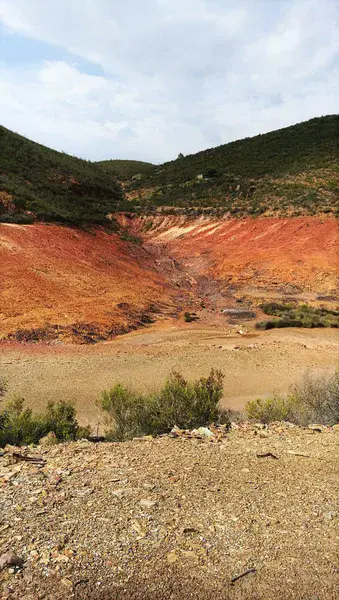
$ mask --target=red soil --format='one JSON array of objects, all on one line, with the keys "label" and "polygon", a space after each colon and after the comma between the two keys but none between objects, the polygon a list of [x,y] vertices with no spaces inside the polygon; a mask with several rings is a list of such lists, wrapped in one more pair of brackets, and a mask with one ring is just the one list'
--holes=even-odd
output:
[{"label": "red soil", "polygon": [[121,216],[122,223],[144,237],[147,243],[143,246],[122,241],[118,235],[99,230],[90,232],[53,225],[0,225],[1,302],[0,309],[0,338],[21,329],[45,328],[48,324],[62,326],[61,336],[73,339],[72,325],[77,324],[78,330],[94,327],[106,337],[138,325],[151,304],[157,305],[162,312],[175,311],[175,306],[185,308],[185,282],[190,278],[204,280],[204,292],[208,297],[209,286],[217,280],[220,290],[231,286],[242,293],[260,293],[268,295],[273,292],[289,291],[296,294],[308,292],[333,295],[336,289],[338,270],[338,226],[334,218],[307,217],[228,220],[209,217],[191,218],[178,216],[130,217]]},{"label": "red soil", "polygon": [[[155,266],[147,251],[138,245],[122,241],[119,236],[100,230],[89,232],[53,225],[2,225],[0,227],[0,254],[1,274],[0,337],[21,328],[44,328],[47,323],[68,326],[76,323],[93,324],[104,330],[111,328],[121,330],[135,324],[150,304],[171,299],[171,288]],[[125,304],[119,308],[120,302]]]},{"label": "red soil", "polygon": [[[147,229],[147,236],[154,243],[166,245],[167,252],[184,263],[187,269],[193,269],[193,274],[200,273],[236,287],[248,286],[267,292],[281,289],[326,294],[335,294],[338,283],[339,264],[338,245],[339,235],[338,222],[333,218],[308,217],[280,218],[249,218],[238,220],[223,220],[205,217],[191,219],[179,216],[161,217],[136,219],[134,225],[136,229]],[[152,228],[146,228],[144,221],[152,221]]]}]

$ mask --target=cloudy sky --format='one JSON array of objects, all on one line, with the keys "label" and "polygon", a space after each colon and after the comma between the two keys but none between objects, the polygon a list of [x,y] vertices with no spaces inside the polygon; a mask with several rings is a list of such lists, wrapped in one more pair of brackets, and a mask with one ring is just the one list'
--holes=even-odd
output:
[{"label": "cloudy sky", "polygon": [[338,55],[338,23],[339,3],[334,0],[177,0],[0,0],[0,123],[36,141],[69,153],[94,160],[109,158],[134,158],[159,163],[176,157],[179,152],[186,154],[240,138],[266,132],[317,116],[338,112],[339,82]]}]

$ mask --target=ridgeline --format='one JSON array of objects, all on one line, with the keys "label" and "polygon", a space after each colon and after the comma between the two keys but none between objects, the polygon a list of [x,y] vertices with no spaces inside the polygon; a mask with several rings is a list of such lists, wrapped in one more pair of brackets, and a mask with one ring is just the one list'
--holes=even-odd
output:
[{"label": "ridgeline", "polygon": [[[0,222],[30,223],[35,221],[58,222],[72,225],[95,224],[108,225],[112,223],[108,215],[123,211],[141,212],[170,211],[227,213],[231,216],[288,216],[338,213],[339,178],[338,174],[339,158],[339,115],[329,115],[266,134],[234,142],[171,161],[159,166],[139,161],[123,160],[109,160],[96,163],[76,158],[50,149],[0,127]],[[123,183],[122,189],[117,180]]]},{"label": "ridgeline", "polygon": [[141,210],[157,207],[207,208],[214,207],[235,216],[258,215],[287,215],[331,213],[336,211],[339,188],[338,168],[339,164],[339,115],[332,115],[315,119],[273,132],[234,142],[177,159],[157,167],[147,175],[132,180],[125,187],[125,192]]},{"label": "ridgeline", "polygon": [[107,215],[123,208],[123,193],[115,178],[105,172],[96,164],[55,151],[27,139],[0,126],[0,222],[30,223],[35,221],[58,222],[70,225],[95,224],[110,225]]}]

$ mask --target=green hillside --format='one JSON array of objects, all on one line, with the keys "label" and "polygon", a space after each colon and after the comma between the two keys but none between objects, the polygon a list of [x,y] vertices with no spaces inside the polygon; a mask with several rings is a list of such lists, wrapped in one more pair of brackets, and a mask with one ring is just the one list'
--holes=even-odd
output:
[{"label": "green hillside", "polygon": [[[0,222],[56,221],[71,224],[108,224],[107,214],[122,210],[153,211],[158,208],[191,210],[214,209],[236,216],[270,214],[284,215],[330,213],[338,211],[339,174],[339,115],[332,115],[315,119],[273,132],[210,149],[157,166],[140,161],[110,160],[94,163],[76,158],[50,149],[0,127]],[[124,192],[117,182],[117,178],[123,182]]]},{"label": "green hillside", "polygon": [[151,173],[156,167],[151,163],[141,161],[133,160],[122,160],[118,159],[116,160],[107,160],[96,163],[104,169],[108,173],[112,174],[118,179],[124,181],[132,178],[133,177],[137,179],[141,175],[147,175]]},{"label": "green hillside", "polygon": [[0,221],[7,222],[55,221],[71,224],[94,223],[108,223],[107,214],[123,207],[123,192],[113,176],[106,173],[96,164],[55,151],[27,139],[0,126]]},{"label": "green hillside", "polygon": [[234,214],[262,214],[271,211],[289,214],[325,212],[331,212],[335,209],[339,188],[338,174],[339,154],[338,142],[339,136],[339,115],[332,115],[315,119],[273,132],[234,142],[184,157],[157,167],[150,173],[130,182],[124,188],[137,205],[147,208],[164,206],[181,207],[219,207]]}]

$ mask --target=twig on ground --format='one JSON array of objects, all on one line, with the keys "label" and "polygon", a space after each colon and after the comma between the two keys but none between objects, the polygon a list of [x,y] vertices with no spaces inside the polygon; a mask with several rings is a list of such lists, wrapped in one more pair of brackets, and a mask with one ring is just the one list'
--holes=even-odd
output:
[{"label": "twig on ground", "polygon": [[19,453],[13,452],[12,455],[12,457],[17,459],[18,460],[35,463],[41,464],[45,464],[47,462],[41,457],[32,457],[23,455]]},{"label": "twig on ground", "polygon": [[257,453],[257,457],[259,458],[270,457],[274,459],[278,459],[278,457],[271,452],[266,452],[268,453]]},{"label": "twig on ground", "polygon": [[232,578],[231,581],[232,584],[236,582],[238,580],[252,573],[256,573],[256,569],[255,568],[251,568]]}]

